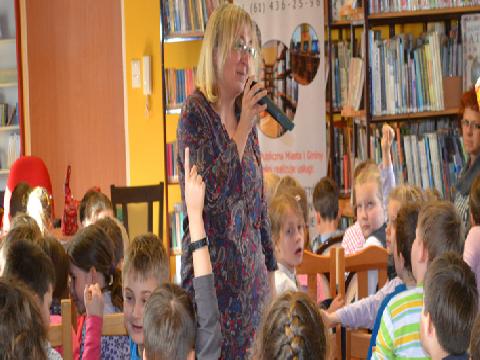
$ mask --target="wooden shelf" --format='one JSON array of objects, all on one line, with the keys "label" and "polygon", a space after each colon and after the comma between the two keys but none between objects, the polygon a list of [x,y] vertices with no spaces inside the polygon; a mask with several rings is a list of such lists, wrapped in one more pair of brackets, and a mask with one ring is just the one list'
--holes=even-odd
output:
[{"label": "wooden shelf", "polygon": [[16,82],[10,82],[6,83],[0,83],[0,88],[18,87],[18,83]]},{"label": "wooden shelf", "polygon": [[176,176],[168,176],[168,182],[169,186],[171,184],[179,184],[178,177],[178,175],[174,175]]},{"label": "wooden shelf", "polygon": [[0,127],[0,132],[7,132],[19,130],[19,126],[17,125],[13,125],[15,126],[6,126]]},{"label": "wooden shelf", "polygon": [[10,169],[0,169],[0,175],[8,175],[10,171]]},{"label": "wooden shelf", "polygon": [[365,117],[365,110],[359,110],[357,111],[349,109],[342,109],[341,112],[341,116],[347,118],[360,118],[364,119]]},{"label": "wooden shelf", "polygon": [[14,38],[0,38],[0,45],[4,44],[15,43],[16,41],[16,39]]},{"label": "wooden shelf", "polygon": [[373,116],[371,122],[379,122],[398,121],[402,120],[405,121],[419,119],[431,118],[436,117],[449,117],[453,116],[458,115],[459,109],[455,108],[453,109],[449,109],[442,111],[430,111],[426,112],[406,113],[401,114],[381,115],[377,115]]},{"label": "wooden shelf", "polygon": [[165,38],[164,42],[169,43],[183,42],[188,41],[192,41],[203,40],[203,36],[204,36],[203,32],[199,31],[195,32],[175,33],[173,33],[165,36]]},{"label": "wooden shelf", "polygon": [[429,21],[433,21],[438,18],[453,17],[457,17],[463,14],[480,12],[480,6],[464,6],[462,7],[449,7],[426,10],[403,11],[399,12],[386,12],[370,14],[368,18],[369,22],[377,24],[384,22],[387,22],[391,20],[400,21],[419,21],[419,18],[424,18]]},{"label": "wooden shelf", "polygon": [[172,108],[167,108],[166,113],[167,114],[174,114],[179,115],[181,112],[181,107],[170,107]]}]

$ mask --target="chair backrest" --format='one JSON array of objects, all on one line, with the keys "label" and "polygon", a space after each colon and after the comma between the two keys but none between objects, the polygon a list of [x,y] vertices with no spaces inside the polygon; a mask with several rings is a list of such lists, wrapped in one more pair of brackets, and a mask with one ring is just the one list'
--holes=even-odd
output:
[{"label": "chair backrest", "polygon": [[378,287],[380,288],[387,282],[387,274],[388,254],[385,248],[377,246],[369,246],[356,253],[344,257],[344,250],[340,248],[340,257],[344,258],[344,266],[345,271],[339,271],[339,276],[340,294],[345,295],[345,272],[356,273],[358,278],[358,298],[361,299],[368,296],[368,271],[378,271]]},{"label": "chair backrest", "polygon": [[73,353],[72,330],[72,304],[70,299],[62,299],[61,304],[61,313],[62,317],[61,324],[50,325],[48,332],[48,339],[51,345],[54,347],[62,346],[63,350],[63,359],[68,360],[73,359]]},{"label": "chair backrest", "polygon": [[119,186],[111,185],[111,199],[115,214],[116,216],[117,205],[122,205],[122,211],[123,223],[129,235],[130,235],[128,224],[128,209],[127,204],[138,203],[147,203],[148,217],[147,227],[149,232],[153,232],[153,203],[158,202],[159,204],[158,235],[161,239],[163,235],[163,215],[164,193],[164,183],[162,182],[156,185],[134,186]]},{"label": "chair backrest", "polygon": [[124,313],[114,313],[108,314],[103,316],[102,336],[127,336],[128,334],[127,330],[124,323]]},{"label": "chair backrest", "polygon": [[308,250],[304,250],[303,259],[302,263],[296,268],[297,275],[303,274],[307,275],[308,281],[308,293],[312,300],[317,301],[317,274],[329,274],[329,286],[332,297],[335,297],[336,291],[336,281],[337,277],[336,270],[336,256],[337,248],[331,248],[329,255],[318,255],[313,253]]},{"label": "chair backrest", "polygon": [[[339,272],[339,292],[345,299],[345,272],[353,273],[357,273],[357,278],[358,300],[368,296],[368,271],[378,271],[378,288],[383,287],[387,280],[387,272],[388,254],[385,248],[377,246],[369,246],[352,255],[344,256],[344,249],[339,249],[339,262],[344,270]],[[347,328],[346,335],[345,357],[348,359],[365,359],[367,355],[371,336],[365,329],[353,330]]]}]

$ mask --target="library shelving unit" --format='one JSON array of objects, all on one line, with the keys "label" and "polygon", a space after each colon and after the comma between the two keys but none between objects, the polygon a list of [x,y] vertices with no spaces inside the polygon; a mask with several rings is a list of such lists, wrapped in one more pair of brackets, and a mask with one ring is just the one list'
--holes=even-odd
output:
[{"label": "library shelving unit", "polygon": [[4,0],[0,2],[0,120],[0,189],[4,189],[6,184],[10,166],[20,155],[24,153],[23,137],[22,110],[22,80],[20,32],[19,4],[18,0]]},{"label": "library shelving unit", "polygon": [[[335,0],[329,0],[327,6],[326,30],[327,40],[326,44],[328,57],[329,71],[329,80],[327,90],[327,115],[329,127],[329,141],[331,145],[330,156],[330,171],[333,176],[336,158],[334,149],[335,139],[335,127],[342,126],[351,126],[353,130],[352,156],[356,156],[359,143],[359,128],[364,126],[366,135],[366,154],[371,154],[371,141],[369,141],[373,127],[381,123],[397,123],[398,127],[402,127],[402,124],[415,123],[425,120],[431,120],[448,118],[454,119],[459,115],[457,106],[449,107],[445,106],[444,110],[419,112],[409,112],[381,115],[373,113],[370,99],[374,90],[372,86],[372,72],[370,66],[370,44],[372,40],[369,36],[369,30],[383,30],[389,34],[389,38],[393,38],[396,34],[396,30],[408,24],[417,24],[422,27],[423,31],[427,31],[427,23],[436,22],[444,22],[446,31],[450,30],[452,20],[457,21],[458,30],[457,35],[459,43],[461,43],[461,17],[465,14],[480,13],[480,6],[476,5],[468,6],[460,6],[408,11],[369,13],[369,0],[363,0],[363,8],[359,9],[359,16],[353,20],[336,20],[332,18]],[[354,35],[356,30],[364,31],[360,38],[364,45],[364,64],[365,76],[363,94],[363,106],[361,110],[352,112],[344,109],[334,107],[333,93],[332,86],[334,66],[332,55],[333,42],[331,33],[338,32],[337,36],[339,40],[343,39],[343,32],[349,32],[351,48],[355,49],[360,37]],[[340,117],[344,119],[342,121],[334,120]]]}]

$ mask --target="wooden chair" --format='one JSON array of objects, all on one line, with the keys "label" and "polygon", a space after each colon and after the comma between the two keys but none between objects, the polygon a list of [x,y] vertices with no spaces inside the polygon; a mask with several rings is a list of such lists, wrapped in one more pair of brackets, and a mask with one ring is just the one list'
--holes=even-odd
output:
[{"label": "wooden chair", "polygon": [[114,313],[112,314],[108,314],[103,316],[102,336],[128,336],[127,330],[124,323],[124,313]]},{"label": "wooden chair", "polygon": [[[328,276],[329,280],[329,287],[332,298],[336,297],[337,291],[337,260],[338,248],[332,247],[330,250],[328,255],[317,255],[305,249],[302,262],[296,269],[297,275],[306,274],[308,279],[307,283],[308,289],[308,294],[313,301],[317,304],[317,275],[322,274]],[[330,353],[334,354],[334,359],[341,359],[341,344],[340,327],[337,327],[336,334],[332,334],[330,341],[334,350]]]},{"label": "wooden chair", "polygon": [[111,201],[116,215],[117,205],[122,205],[122,211],[123,223],[130,236],[128,224],[128,209],[127,205],[133,203],[147,203],[148,213],[148,218],[147,229],[149,232],[153,232],[153,202],[159,202],[158,235],[161,238],[163,234],[163,224],[164,190],[164,183],[162,182],[156,185],[134,186],[119,186],[111,185]]},{"label": "wooden chair", "polygon": [[[339,250],[339,263],[344,267],[344,271],[339,270],[339,293],[345,296],[345,272],[357,273],[358,299],[368,297],[368,271],[378,271],[378,288],[382,288],[387,281],[387,270],[388,254],[386,249],[378,246],[370,246],[354,254],[345,257],[343,248]],[[367,355],[371,336],[366,329],[356,329],[358,330],[347,329],[346,334],[346,359],[365,359]]]},{"label": "wooden chair", "polygon": [[51,325],[49,326],[48,335],[48,339],[52,347],[62,346],[63,350],[63,360],[72,360],[73,358],[72,326],[72,303],[70,299],[62,299],[61,304],[61,311],[62,319],[61,324]]}]

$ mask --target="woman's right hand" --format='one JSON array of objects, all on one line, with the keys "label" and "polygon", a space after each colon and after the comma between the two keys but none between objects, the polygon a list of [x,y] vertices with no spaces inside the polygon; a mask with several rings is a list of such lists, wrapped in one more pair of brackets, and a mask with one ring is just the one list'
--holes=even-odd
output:
[{"label": "woman's right hand", "polygon": [[266,110],[267,106],[258,104],[258,103],[263,97],[267,95],[267,91],[263,87],[262,83],[257,83],[252,86],[253,81],[253,77],[248,77],[244,89],[242,101],[242,109],[240,118],[240,122],[248,126],[250,130],[252,128],[259,113]]}]

